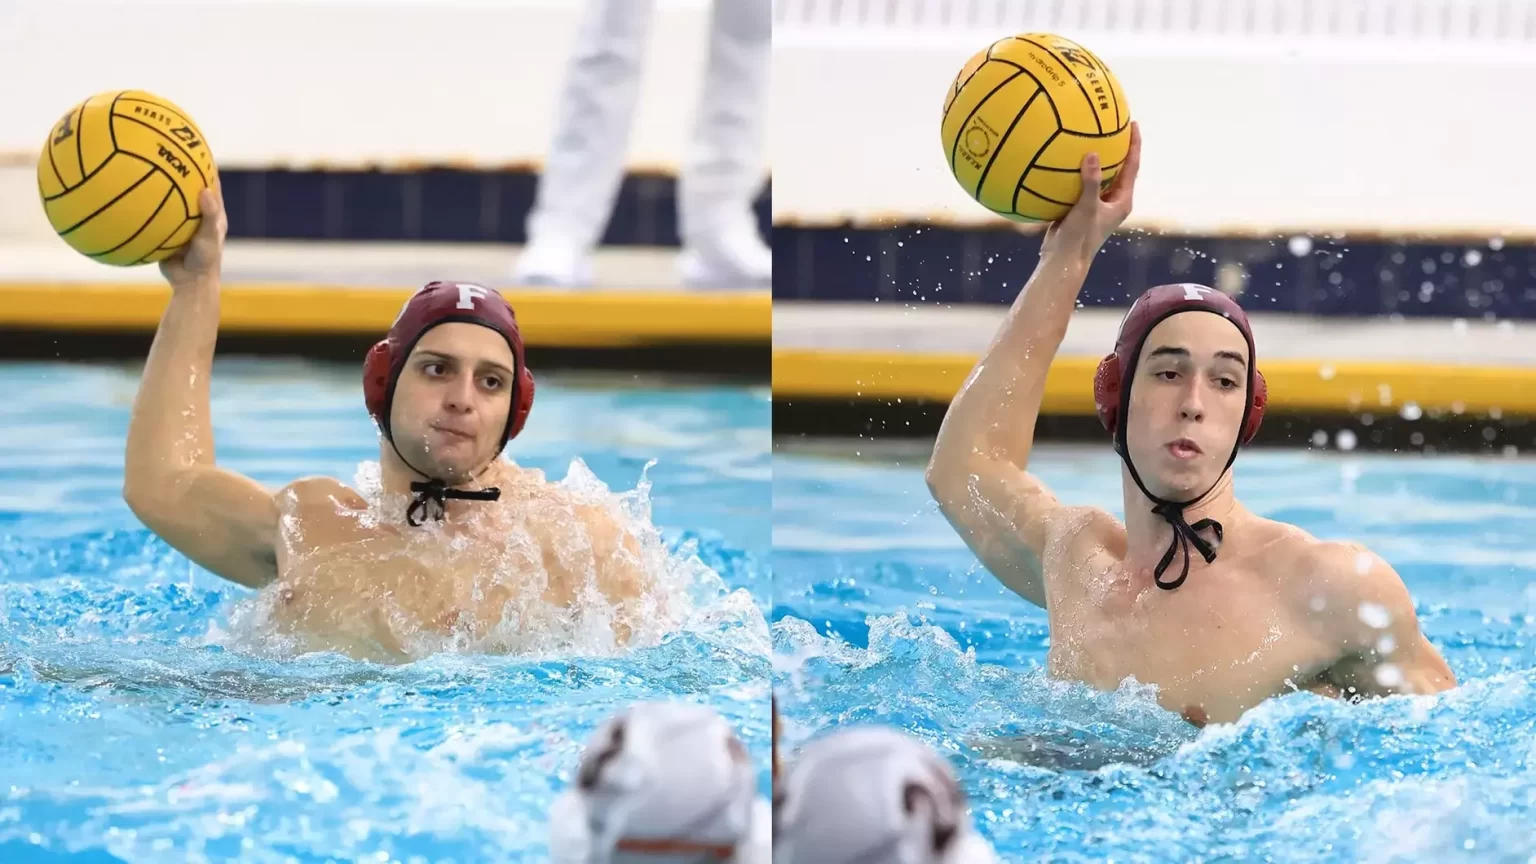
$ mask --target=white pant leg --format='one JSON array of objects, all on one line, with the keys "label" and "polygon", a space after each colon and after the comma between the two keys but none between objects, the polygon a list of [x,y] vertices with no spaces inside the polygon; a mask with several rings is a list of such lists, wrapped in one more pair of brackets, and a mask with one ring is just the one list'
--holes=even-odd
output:
[{"label": "white pant leg", "polygon": [[655,0],[589,0],[586,15],[578,34],[559,101],[555,132],[538,185],[535,204],[528,218],[529,245],[555,244],[584,254],[597,244],[608,222],[622,178]]},{"label": "white pant leg", "polygon": [[[758,237],[751,206],[765,179],[763,169],[764,136],[771,57],[772,15],[771,0],[714,0],[705,76],[700,102],[679,185],[680,231],[685,245],[707,259],[725,257],[732,260],[729,266],[759,279],[768,265],[767,250]],[[757,247],[743,250],[743,244]]]}]

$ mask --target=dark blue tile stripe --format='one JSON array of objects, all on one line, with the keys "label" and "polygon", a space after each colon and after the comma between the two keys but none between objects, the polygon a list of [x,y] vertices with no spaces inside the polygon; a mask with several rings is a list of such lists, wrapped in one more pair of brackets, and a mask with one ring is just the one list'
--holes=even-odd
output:
[{"label": "dark blue tile stripe", "polygon": [[[537,189],[537,174],[525,170],[480,171],[439,168],[408,172],[260,170],[227,168],[220,171],[229,215],[229,236],[247,239],[362,241],[431,241],[525,243],[525,222]],[[676,181],[670,176],[633,174],[625,178],[602,242],[611,246],[679,246]],[[765,238],[771,229],[771,187],[767,183],[755,206],[759,226]]]},{"label": "dark blue tile stripe", "polygon": [[[1218,284],[1218,270],[1246,273],[1241,301],[1248,310],[1340,316],[1402,315],[1478,319],[1536,319],[1536,245],[1313,237],[1306,254],[1296,255],[1287,237],[1260,239],[1137,234],[1113,237],[1095,264],[1081,297],[1084,306],[1123,306],[1148,285],[1185,281]],[[1011,303],[1038,259],[1039,240],[1009,231],[921,227],[881,229],[780,227],[774,228],[774,298],[784,300],[873,301],[909,304]]]}]

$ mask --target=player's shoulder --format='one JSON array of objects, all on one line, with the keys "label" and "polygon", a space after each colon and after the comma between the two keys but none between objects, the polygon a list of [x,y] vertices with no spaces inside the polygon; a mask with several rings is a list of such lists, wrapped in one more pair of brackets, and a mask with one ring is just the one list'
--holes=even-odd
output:
[{"label": "player's shoulder", "polygon": [[1380,576],[1390,573],[1391,569],[1382,556],[1361,542],[1350,540],[1325,540],[1310,538],[1311,542],[1304,547],[1304,551],[1313,567],[1329,574],[1357,580],[1364,578]]},{"label": "player's shoulder", "polygon": [[1041,556],[1039,564],[1046,579],[1051,580],[1069,574],[1071,578],[1081,578],[1080,565],[1085,556],[1109,555],[1116,560],[1122,560],[1127,552],[1128,544],[1126,529],[1122,521],[1108,510],[1096,506],[1063,504],[1052,509],[1045,517],[1044,547],[1037,553]]},{"label": "player's shoulder", "polygon": [[1291,596],[1310,621],[1323,628],[1327,638],[1358,639],[1362,623],[1373,634],[1392,622],[1412,622],[1415,615],[1415,600],[1400,574],[1383,556],[1363,543],[1350,540],[1313,540],[1297,547],[1303,558],[1298,567],[1277,572],[1277,578],[1284,580]]},{"label": "player's shoulder", "polygon": [[503,499],[513,504],[535,505],[527,514],[537,522],[553,522],[562,523],[573,518],[589,521],[598,520],[608,512],[605,498],[578,484],[551,479],[541,469],[522,467],[509,462],[502,470]]},{"label": "player's shoulder", "polygon": [[1125,527],[1119,518],[1105,508],[1089,505],[1071,505],[1061,504],[1049,514],[1049,533],[1055,536],[1096,542],[1112,546],[1115,538],[1124,538]]},{"label": "player's shoulder", "polygon": [[531,495],[544,495],[551,494],[559,484],[549,479],[543,470],[518,464],[509,458],[503,457],[494,465],[494,471],[489,474],[491,479],[487,481],[502,488],[504,495],[509,492]]},{"label": "player's shoulder", "polygon": [[308,476],[293,480],[278,491],[278,501],[285,509],[310,507],[323,502],[333,508],[338,504],[353,509],[367,507],[366,502],[360,494],[335,478],[323,476]]},{"label": "player's shoulder", "polygon": [[1282,542],[1285,551],[1265,556],[1300,586],[1306,586],[1309,597],[1319,594],[1341,600],[1375,600],[1388,595],[1395,596],[1401,592],[1402,580],[1382,555],[1361,542],[1345,539],[1319,539],[1294,526],[1286,526]]},{"label": "player's shoulder", "polygon": [[1381,557],[1362,543],[1348,540],[1322,539],[1295,525],[1265,518],[1257,518],[1244,530],[1249,532],[1247,556],[1261,562],[1261,568],[1287,574],[1305,574],[1306,578],[1298,581],[1316,583],[1345,577],[1354,578],[1375,573],[1385,564]]}]

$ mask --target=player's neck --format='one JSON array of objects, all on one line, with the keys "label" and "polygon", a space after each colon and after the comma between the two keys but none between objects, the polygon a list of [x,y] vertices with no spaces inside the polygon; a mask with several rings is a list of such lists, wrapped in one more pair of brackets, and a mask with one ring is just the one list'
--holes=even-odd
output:
[{"label": "player's neck", "polygon": [[[1158,504],[1142,492],[1128,472],[1122,469],[1127,539],[1126,562],[1132,566],[1152,568],[1161,560],[1173,540],[1174,526],[1163,516],[1152,511]],[[1236,498],[1230,470],[1225,472],[1212,490],[1182,511],[1184,522],[1192,526],[1204,519],[1212,519],[1222,524],[1224,534],[1247,517],[1247,511]],[[1211,531],[1205,531],[1200,534],[1219,550],[1220,545]],[[1204,561],[1197,554],[1191,560],[1191,567],[1204,566]]]},{"label": "player's neck", "polygon": [[[388,444],[384,443],[381,449],[380,468],[381,489],[386,501],[400,501],[400,517],[404,519],[405,509],[416,494],[411,487],[415,483],[434,480],[406,465]],[[505,464],[499,457],[471,478],[457,482],[446,482],[449,488],[468,490],[478,490],[503,485]],[[445,501],[445,516],[450,519],[461,513],[477,512],[485,507],[484,502],[450,499]]]}]

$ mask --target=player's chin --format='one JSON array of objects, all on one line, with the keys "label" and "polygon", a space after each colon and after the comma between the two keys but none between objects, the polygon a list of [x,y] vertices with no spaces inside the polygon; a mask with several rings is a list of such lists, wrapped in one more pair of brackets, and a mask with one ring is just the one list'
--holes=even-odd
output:
[{"label": "player's chin", "polygon": [[449,446],[425,447],[420,464],[436,479],[440,479],[451,486],[471,480],[487,461],[479,452],[479,448]]},{"label": "player's chin", "polygon": [[450,485],[465,483],[474,478],[487,461],[472,454],[467,453],[461,456],[456,454],[452,457],[437,460],[436,465],[438,477]]},{"label": "player's chin", "polygon": [[1215,481],[1215,475],[1210,466],[1184,463],[1170,460],[1171,464],[1167,465],[1158,478],[1159,484],[1162,488],[1158,490],[1159,496],[1169,500],[1182,501],[1191,499],[1205,492]]}]

